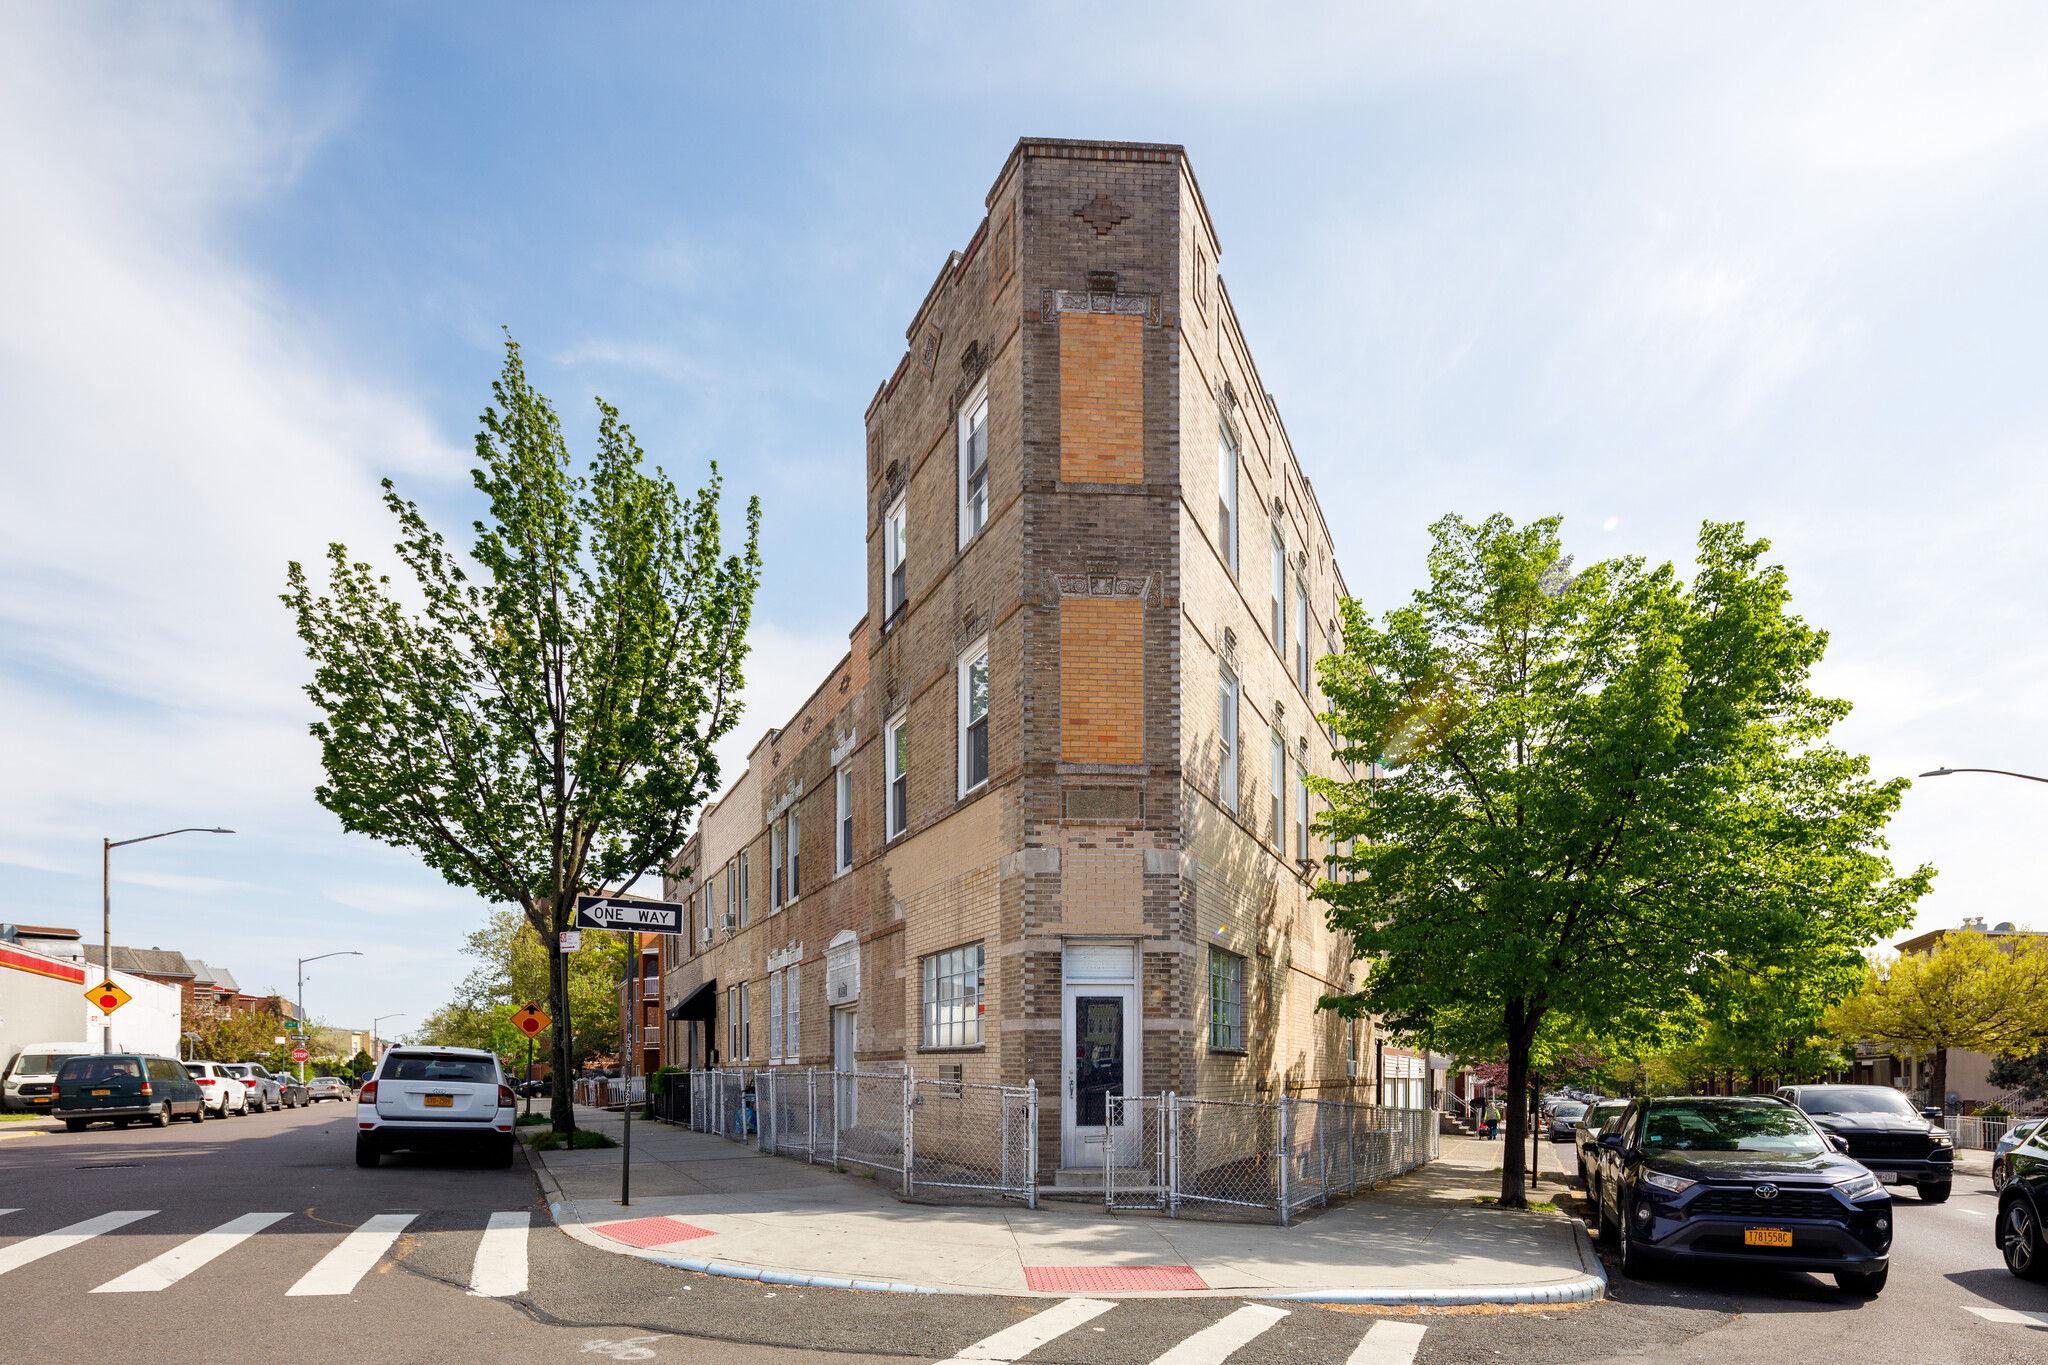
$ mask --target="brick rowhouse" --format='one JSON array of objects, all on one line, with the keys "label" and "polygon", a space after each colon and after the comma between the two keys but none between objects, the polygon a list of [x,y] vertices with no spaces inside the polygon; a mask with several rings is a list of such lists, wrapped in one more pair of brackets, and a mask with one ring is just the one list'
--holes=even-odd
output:
[{"label": "brick rowhouse", "polygon": [[1044,1171],[1097,1166],[1102,1092],[1373,1099],[1373,1032],[1317,1010],[1318,997],[1354,984],[1358,968],[1309,895],[1328,850],[1305,828],[1303,775],[1340,773],[1316,717],[1312,662],[1332,647],[1343,586],[1324,521],[1215,271],[1221,250],[1182,147],[1025,138],[1005,162],[966,249],[950,254],[905,333],[909,348],[865,413],[867,614],[852,630],[849,650],[794,717],[759,740],[744,772],[706,813],[667,891],[690,905],[691,933],[665,947],[668,1064],[847,1066],[1040,1087]]}]

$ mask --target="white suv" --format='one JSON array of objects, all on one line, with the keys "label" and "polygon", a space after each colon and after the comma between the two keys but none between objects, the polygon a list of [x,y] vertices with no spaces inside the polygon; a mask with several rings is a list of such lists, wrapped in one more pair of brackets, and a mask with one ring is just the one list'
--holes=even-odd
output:
[{"label": "white suv", "polygon": [[376,1167],[384,1153],[400,1150],[424,1151],[466,1148],[480,1153],[491,1166],[509,1166],[514,1152],[514,1097],[493,1053],[469,1048],[413,1046],[392,1049],[383,1059],[374,1078],[358,1091],[356,1161],[359,1166]]},{"label": "white suv", "polygon": [[203,1110],[218,1118],[225,1118],[231,1113],[247,1113],[249,1108],[248,1084],[222,1064],[209,1061],[195,1061],[184,1064],[201,1091]]}]

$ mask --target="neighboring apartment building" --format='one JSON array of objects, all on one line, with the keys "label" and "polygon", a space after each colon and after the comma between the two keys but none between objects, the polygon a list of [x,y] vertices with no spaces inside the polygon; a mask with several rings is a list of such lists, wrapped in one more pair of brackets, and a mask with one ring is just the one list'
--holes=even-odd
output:
[{"label": "neighboring apartment building", "polygon": [[669,1063],[900,1069],[973,1081],[1038,1082],[1047,1167],[1099,1166],[1106,1095],[1173,1091],[1210,1097],[1374,1098],[1373,1059],[1386,1051],[1406,1059],[1395,1092],[1419,1105],[1431,1079],[1423,1061],[1316,1007],[1357,979],[1350,948],[1309,896],[1328,851],[1310,830],[1309,774],[1342,775],[1317,724],[1314,661],[1334,647],[1342,583],[1322,514],[1255,365],[1217,268],[1221,251],[1191,167],[1179,146],[1024,139],[1002,167],[966,249],[950,255],[906,332],[911,347],[869,404],[865,425],[867,611],[842,658],[788,724],[767,732],[728,791],[706,811],[667,894],[690,904],[691,934],[664,946]]}]

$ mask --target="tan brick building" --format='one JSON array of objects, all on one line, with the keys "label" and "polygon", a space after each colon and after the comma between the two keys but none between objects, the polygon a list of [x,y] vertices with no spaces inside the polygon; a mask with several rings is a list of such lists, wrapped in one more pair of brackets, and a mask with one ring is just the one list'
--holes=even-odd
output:
[{"label": "tan brick building", "polygon": [[1337,774],[1316,715],[1312,662],[1330,649],[1342,583],[1322,515],[1252,358],[1217,269],[1221,250],[1188,159],[1179,146],[1024,139],[1002,167],[965,249],[949,255],[906,333],[910,348],[866,411],[868,613],[851,632],[851,648],[792,719],[760,740],[745,772],[706,814],[669,895],[691,903],[692,931],[663,961],[670,1064],[847,1066],[1040,1085],[1046,1167],[1100,1165],[1102,1095],[1115,1092],[1371,1099],[1375,1040],[1315,1007],[1356,977],[1347,942],[1330,933],[1309,894],[1327,851],[1309,830],[1306,774]]}]

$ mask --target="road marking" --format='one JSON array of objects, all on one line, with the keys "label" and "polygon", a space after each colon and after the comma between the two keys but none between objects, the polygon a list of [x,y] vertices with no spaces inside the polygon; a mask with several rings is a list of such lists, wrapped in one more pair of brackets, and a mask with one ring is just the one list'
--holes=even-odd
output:
[{"label": "road marking", "polygon": [[1993,1322],[2012,1325],[2048,1327],[2048,1313],[2026,1312],[2001,1308],[1985,1308],[1967,1305],[1967,1311]]},{"label": "road marking", "polygon": [[155,1210],[110,1212],[39,1236],[29,1238],[0,1250],[0,1275],[110,1231],[155,1214]]},{"label": "road marking", "polygon": [[358,1282],[381,1258],[417,1213],[375,1215],[353,1231],[287,1291],[285,1296],[348,1295]]},{"label": "road marking", "polygon": [[1110,1301],[1077,1297],[1062,1300],[1030,1318],[1006,1328],[961,1350],[952,1361],[1014,1362],[1050,1341],[1085,1324],[1116,1305]]},{"label": "road marking", "polygon": [[524,1293],[528,1286],[527,1241],[530,1219],[529,1212],[493,1212],[473,1262],[469,1292],[476,1296],[503,1297]]},{"label": "road marking", "polygon": [[645,1345],[662,1339],[657,1336],[644,1336],[613,1341],[601,1338],[583,1342],[582,1353],[600,1354],[616,1360],[640,1360],[653,1358],[656,1352]]},{"label": "road marking", "polygon": [[16,1208],[0,1208],[0,1216],[17,1212],[22,1210]]},{"label": "road marking", "polygon": [[1410,1365],[1427,1329],[1425,1325],[1391,1321],[1383,1321],[1373,1325],[1349,1359],[1349,1365]]},{"label": "road marking", "polygon": [[1155,1360],[1152,1365],[1220,1365],[1228,1356],[1289,1315],[1289,1311],[1265,1305],[1255,1304],[1243,1306],[1228,1316],[1182,1341]]},{"label": "road marking", "polygon": [[91,1291],[98,1293],[155,1292],[170,1286],[263,1229],[288,1216],[284,1213],[252,1213],[244,1215],[210,1231],[192,1237],[144,1264]]}]

